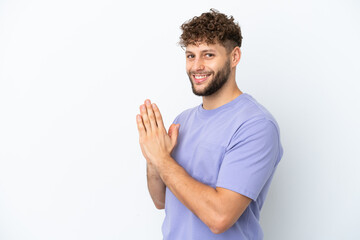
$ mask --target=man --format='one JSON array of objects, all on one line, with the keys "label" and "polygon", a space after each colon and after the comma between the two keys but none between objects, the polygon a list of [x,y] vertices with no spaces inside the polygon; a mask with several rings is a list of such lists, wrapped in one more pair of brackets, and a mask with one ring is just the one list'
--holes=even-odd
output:
[{"label": "man", "polygon": [[194,94],[202,97],[203,103],[178,115],[167,133],[158,107],[147,100],[140,107],[140,113],[137,117],[137,124],[142,152],[147,162],[148,189],[155,205],[159,210],[165,208],[166,215],[162,228],[164,240],[219,239],[249,239],[253,240],[262,239],[263,235],[259,222],[259,214],[264,202],[272,177],[283,153],[280,141],[278,125],[269,112],[248,94],[241,92],[236,83],[235,78],[236,67],[240,60],[241,53],[240,49],[242,38],[240,28],[234,19],[216,11],[212,10],[183,24],[180,43],[186,50],[186,68]]}]

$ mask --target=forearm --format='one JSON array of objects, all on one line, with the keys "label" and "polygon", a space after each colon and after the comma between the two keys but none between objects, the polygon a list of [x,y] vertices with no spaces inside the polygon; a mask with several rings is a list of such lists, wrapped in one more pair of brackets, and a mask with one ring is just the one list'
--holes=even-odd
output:
[{"label": "forearm", "polygon": [[214,232],[218,232],[217,228],[225,221],[226,215],[223,211],[221,198],[218,193],[217,190],[192,178],[175,160],[170,157],[166,161],[162,161],[161,166],[157,166],[158,170],[163,181],[175,196],[190,210],[197,216]]},{"label": "forearm", "polygon": [[147,166],[147,183],[149,192],[152,199],[157,209],[164,209],[165,205],[165,191],[166,187],[153,165],[148,163]]}]

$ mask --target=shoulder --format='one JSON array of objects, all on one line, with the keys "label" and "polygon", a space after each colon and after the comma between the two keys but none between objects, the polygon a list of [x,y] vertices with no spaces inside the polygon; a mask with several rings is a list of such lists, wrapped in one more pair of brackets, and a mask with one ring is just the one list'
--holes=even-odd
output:
[{"label": "shoulder", "polygon": [[232,135],[227,148],[231,148],[235,145],[240,143],[253,142],[257,142],[261,145],[266,144],[280,144],[280,130],[277,122],[271,113],[262,105],[251,96],[247,94],[244,95],[242,100],[237,103],[232,110],[232,115],[231,119],[232,125]]},{"label": "shoulder", "polygon": [[261,125],[273,128],[273,126],[276,130],[280,130],[278,124],[273,115],[261,104],[254,98],[248,94],[244,94],[243,100],[237,103],[233,112],[234,116],[234,120],[238,128],[242,128],[246,126],[257,125]]}]

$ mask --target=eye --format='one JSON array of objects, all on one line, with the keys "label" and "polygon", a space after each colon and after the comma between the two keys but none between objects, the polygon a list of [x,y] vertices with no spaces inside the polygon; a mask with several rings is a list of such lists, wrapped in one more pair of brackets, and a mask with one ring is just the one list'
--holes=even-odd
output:
[{"label": "eye", "polygon": [[190,54],[186,55],[186,58],[191,59],[195,57],[193,54]]},{"label": "eye", "polygon": [[211,53],[207,53],[204,55],[208,58],[211,58],[215,56],[215,55]]}]

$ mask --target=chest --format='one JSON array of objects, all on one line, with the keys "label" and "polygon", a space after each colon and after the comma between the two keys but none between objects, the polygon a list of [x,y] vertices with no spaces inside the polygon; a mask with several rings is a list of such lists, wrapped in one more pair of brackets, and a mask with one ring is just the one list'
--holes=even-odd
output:
[{"label": "chest", "polygon": [[185,124],[180,127],[181,130],[178,139],[178,143],[173,152],[173,158],[195,179],[205,184],[215,187],[218,175],[226,150],[226,148],[233,134],[233,130],[230,125],[226,123],[209,122],[202,124]]}]

